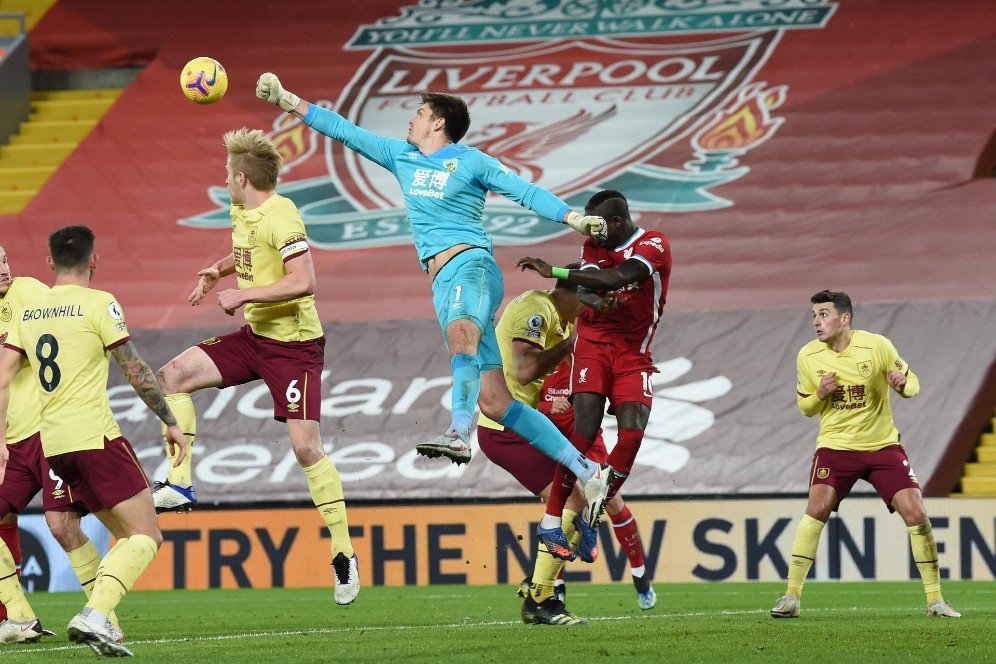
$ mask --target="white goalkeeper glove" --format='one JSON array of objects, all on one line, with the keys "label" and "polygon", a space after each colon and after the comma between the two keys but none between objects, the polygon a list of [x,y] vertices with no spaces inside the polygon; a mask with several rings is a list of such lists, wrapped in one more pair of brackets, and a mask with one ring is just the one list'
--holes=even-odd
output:
[{"label": "white goalkeeper glove", "polygon": [[584,235],[591,237],[599,242],[604,241],[607,237],[607,226],[605,221],[602,217],[596,216],[584,216],[575,211],[571,211],[566,218],[565,223]]},{"label": "white goalkeeper glove", "polygon": [[277,105],[286,112],[291,112],[297,107],[300,102],[300,98],[282,87],[280,82],[276,75],[269,72],[262,74],[258,80],[256,88],[256,96],[267,101],[272,104]]}]

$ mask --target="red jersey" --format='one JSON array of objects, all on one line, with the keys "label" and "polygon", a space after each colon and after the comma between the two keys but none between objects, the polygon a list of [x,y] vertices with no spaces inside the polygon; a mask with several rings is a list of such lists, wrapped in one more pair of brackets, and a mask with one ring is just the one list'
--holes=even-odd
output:
[{"label": "red jersey", "polygon": [[644,280],[630,284],[616,291],[620,307],[600,314],[586,307],[581,314],[577,327],[579,336],[592,341],[616,344],[622,342],[629,346],[638,345],[641,353],[649,353],[649,349],[665,304],[672,262],[670,247],[667,237],[663,233],[637,228],[633,236],[616,249],[603,248],[590,238],[584,243],[581,260],[581,269],[609,269],[619,266],[630,259],[638,260],[646,265],[651,273]]},{"label": "red jersey", "polygon": [[[565,359],[545,379],[541,389],[537,409],[551,420],[569,440],[574,430],[574,422],[575,416],[573,406],[563,413],[551,414],[551,408],[554,400],[560,398],[568,398],[570,394],[570,386],[572,370],[572,365],[569,359]],[[593,447],[586,452],[587,457],[599,463],[605,463],[608,453],[606,449],[601,428],[599,428]]]}]

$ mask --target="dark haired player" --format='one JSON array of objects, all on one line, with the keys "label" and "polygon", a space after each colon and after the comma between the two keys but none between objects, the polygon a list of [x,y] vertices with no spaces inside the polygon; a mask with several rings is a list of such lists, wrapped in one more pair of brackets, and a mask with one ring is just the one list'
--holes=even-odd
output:
[{"label": "dark haired player", "polygon": [[[608,402],[618,420],[618,442],[607,458],[609,481],[608,500],[615,496],[631,471],[648,422],[653,398],[651,376],[656,370],[649,350],[665,304],[671,270],[671,253],[667,237],[662,233],[639,228],[631,218],[627,200],[619,191],[603,190],[589,198],[584,214],[601,216],[607,223],[607,237],[600,241],[590,238],[584,244],[580,269],[554,268],[540,259],[525,257],[516,262],[521,269],[532,269],[544,277],[563,279],[596,293],[609,304],[600,310],[585,308],[578,321],[571,386],[576,421],[571,441],[577,449],[587,452],[594,443]],[[576,480],[569,470],[558,466],[546,512],[539,527],[560,522],[565,502]],[[597,524],[601,511],[590,514],[591,526]]]},{"label": "dark haired player", "polygon": [[959,614],[941,596],[937,546],[919,486],[894,423],[890,401],[890,390],[903,398],[913,398],[921,391],[918,379],[887,337],[852,328],[853,306],[847,293],[825,290],[811,296],[813,323],[817,337],[802,348],[797,357],[797,405],[806,417],[819,415],[820,425],[811,471],[808,504],[793,541],[786,591],[769,613],[776,618],[792,618],[800,616],[803,583],[815,559],[822,528],[859,478],[872,484],[891,512],[898,512],[908,528],[912,553],[925,590],[928,616],[958,618]]},{"label": "dark haired player", "polygon": [[[302,119],[304,123],[393,173],[401,186],[419,261],[432,280],[434,304],[450,355],[453,380],[451,427],[433,440],[416,446],[419,453],[432,457],[444,456],[456,463],[467,463],[472,455],[469,442],[475,404],[492,420],[515,431],[545,454],[582,479],[586,500],[599,511],[608,488],[599,467],[579,454],[548,419],[510,395],[502,374],[501,358],[494,330],[494,317],[503,297],[503,278],[492,253],[492,243],[483,226],[484,201],[489,191],[498,192],[548,220],[562,221],[587,236],[603,237],[606,221],[596,216],[579,214],[551,193],[524,180],[494,158],[474,148],[459,144],[471,124],[466,104],[459,96],[427,92],[408,125],[407,140],[389,139],[364,130],[334,112],[309,103],[283,88],[275,75],[264,72],[257,83],[257,96]],[[567,546],[559,521],[542,535],[553,546]]]},{"label": "dark haired player", "polygon": [[[105,522],[116,521],[123,536],[103,558],[87,604],[68,624],[68,634],[71,641],[85,643],[100,655],[129,656],[132,652],[117,643],[108,627],[109,616],[155,556],[162,541],[148,481],[128,441],[121,434],[111,412],[107,390],[108,356],[112,355],[139,396],[166,426],[165,438],[179,461],[185,454],[185,440],[151,370],[133,346],[121,307],[110,293],[89,288],[97,263],[92,230],[84,226],[65,226],[49,236],[49,266],[56,272],[53,288],[27,302],[8,335],[0,360],[0,445],[6,442],[8,406],[12,379],[21,369],[24,356],[37,383],[41,407],[40,431],[43,451],[52,470],[67,483],[70,491]],[[34,619],[8,558],[0,556],[0,599],[11,611],[20,611],[19,622]],[[0,448],[0,460],[6,462],[6,445]]]}]

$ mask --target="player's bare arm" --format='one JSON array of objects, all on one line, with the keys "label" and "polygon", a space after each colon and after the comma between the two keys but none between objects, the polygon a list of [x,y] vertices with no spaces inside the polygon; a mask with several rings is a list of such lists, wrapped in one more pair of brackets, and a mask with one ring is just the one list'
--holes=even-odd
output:
[{"label": "player's bare arm", "polygon": [[566,357],[571,353],[575,338],[573,334],[569,338],[548,349],[542,349],[531,343],[519,340],[513,341],[514,364],[516,380],[522,385],[526,385],[539,378],[548,374]]},{"label": "player's bare arm", "polygon": [[14,377],[22,367],[23,355],[13,350],[0,346],[0,483],[2,483],[5,472],[9,454],[7,448],[7,417],[10,395],[10,386]]},{"label": "player's bare arm", "polygon": [[188,302],[193,306],[199,305],[205,295],[213,289],[222,277],[232,275],[235,271],[235,266],[234,253],[229,255],[207,268],[201,270],[198,274],[199,280],[197,285],[188,297]]},{"label": "player's bare arm", "polygon": [[317,283],[311,252],[306,252],[288,260],[285,264],[287,275],[272,284],[244,289],[228,289],[218,293],[218,304],[224,310],[232,312],[250,302],[259,303],[287,302],[304,296],[314,294]]},{"label": "player's bare arm", "polygon": [[[617,267],[608,269],[568,270],[565,279],[570,282],[589,289],[601,291],[617,290],[633,283],[639,282],[650,276],[650,269],[645,262],[635,259],[629,259]],[[553,276],[553,268],[540,258],[523,257],[516,262],[516,266],[523,270],[532,269],[542,276],[548,278]]]},{"label": "player's bare arm", "polygon": [[167,427],[165,435],[171,458],[175,455],[174,466],[179,466],[186,454],[186,439],[179,427],[173,414],[162,393],[154,374],[130,340],[114,348],[111,352],[125,376],[138,395]]}]

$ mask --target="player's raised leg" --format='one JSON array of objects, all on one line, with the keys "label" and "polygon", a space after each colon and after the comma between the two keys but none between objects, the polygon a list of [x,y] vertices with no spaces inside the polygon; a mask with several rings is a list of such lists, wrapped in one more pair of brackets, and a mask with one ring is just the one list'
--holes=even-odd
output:
[{"label": "player's raised leg", "polygon": [[[166,480],[155,482],[153,497],[157,511],[189,511],[197,501],[192,479],[192,454],[197,428],[196,414],[190,393],[209,387],[220,387],[222,383],[221,373],[210,356],[199,346],[192,346],[160,368],[156,376],[166,400],[187,440],[187,452],[180,464],[174,465],[175,458],[171,458]],[[165,446],[169,457],[169,445]],[[165,424],[162,428],[165,437]]]},{"label": "player's raised leg", "polygon": [[349,535],[346,505],[340,478],[336,467],[323,450],[318,421],[300,420],[286,420],[292,447],[306,476],[311,496],[331,535],[331,548],[334,582],[334,598],[337,604],[345,605],[354,601],[360,590],[357,561]]},{"label": "player's raised leg", "polygon": [[446,326],[445,332],[451,356],[450,362],[453,382],[451,392],[451,423],[447,430],[432,440],[416,445],[417,453],[432,458],[443,456],[458,464],[468,463],[471,457],[470,434],[480,389],[481,369],[477,355],[477,348],[481,339],[481,330],[473,321],[464,318],[450,321]]}]

